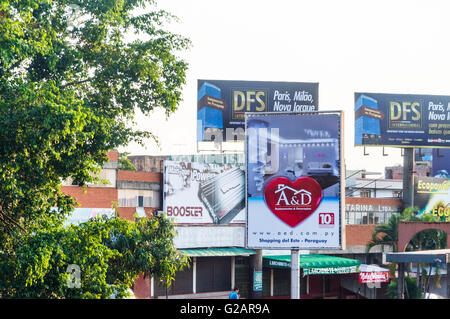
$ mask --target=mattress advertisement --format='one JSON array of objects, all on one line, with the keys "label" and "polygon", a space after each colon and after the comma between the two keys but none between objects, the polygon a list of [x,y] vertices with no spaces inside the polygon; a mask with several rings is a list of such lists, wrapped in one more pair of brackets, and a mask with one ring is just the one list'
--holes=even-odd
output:
[{"label": "mattress advertisement", "polygon": [[209,224],[226,225],[232,223],[245,223],[245,173],[243,167],[227,164],[219,164],[176,161],[164,161],[164,191],[163,198],[165,215],[172,219],[178,224]]},{"label": "mattress advertisement", "polygon": [[415,181],[414,206],[419,208],[418,215],[426,214],[430,214],[436,217],[443,222],[450,222],[450,178],[437,178],[421,176],[416,176]]},{"label": "mattress advertisement", "polygon": [[397,94],[355,93],[355,146],[386,146],[409,147],[450,147],[450,96],[425,95]]},{"label": "mattress advertisement", "polygon": [[198,80],[197,113],[197,141],[243,141],[245,121],[244,116],[245,112],[309,112],[318,110],[318,83],[290,82],[241,81],[213,80]]},{"label": "mattress advertisement", "polygon": [[342,117],[340,112],[314,112],[297,114],[277,114],[273,113],[261,114],[252,113],[246,114],[246,133],[247,223],[247,247],[257,249],[339,249],[343,248],[342,235],[342,223],[343,209],[342,188],[341,137]]}]

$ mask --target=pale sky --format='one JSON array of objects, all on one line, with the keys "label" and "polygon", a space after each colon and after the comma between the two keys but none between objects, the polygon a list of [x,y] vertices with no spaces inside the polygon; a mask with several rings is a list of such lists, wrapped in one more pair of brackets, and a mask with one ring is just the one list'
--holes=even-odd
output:
[{"label": "pale sky", "polygon": [[133,143],[119,151],[130,151],[132,155],[191,154],[196,153],[196,131],[197,79],[302,82],[319,82],[319,110],[344,110],[344,154],[347,169],[364,169],[384,173],[384,167],[403,163],[399,148],[384,148],[388,156],[382,156],[382,147],[365,148],[370,156],[363,156],[363,148],[354,146],[354,92],[450,95],[450,5],[445,1],[334,1],[318,0],[312,1],[220,0],[158,0],[158,6],[178,16],[181,22],[169,24],[168,29],[187,37],[192,41],[192,48],[181,55],[189,64],[186,84],[183,90],[183,98],[178,111],[167,120],[162,112],[156,112],[150,117],[139,118],[139,128],[149,130],[160,138],[160,149],[150,140],[145,149]]}]

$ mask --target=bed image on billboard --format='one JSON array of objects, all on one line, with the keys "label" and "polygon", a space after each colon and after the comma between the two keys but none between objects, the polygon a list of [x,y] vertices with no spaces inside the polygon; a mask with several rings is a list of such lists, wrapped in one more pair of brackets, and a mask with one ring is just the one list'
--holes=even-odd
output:
[{"label": "bed image on billboard", "polygon": [[211,179],[201,182],[199,186],[198,196],[206,207],[214,223],[217,224],[227,223],[235,217],[245,206],[245,200],[244,196],[245,192],[245,179],[244,172],[239,168],[234,168],[218,175]]}]

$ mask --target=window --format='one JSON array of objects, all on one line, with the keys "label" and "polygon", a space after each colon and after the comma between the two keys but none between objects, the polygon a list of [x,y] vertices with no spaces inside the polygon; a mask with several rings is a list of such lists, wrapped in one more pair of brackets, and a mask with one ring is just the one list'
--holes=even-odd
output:
[{"label": "window", "polygon": [[368,215],[368,224],[375,224],[374,218],[374,214],[373,212],[369,212]]},{"label": "window", "polygon": [[362,214],[362,218],[360,224],[368,224],[368,214],[369,213],[365,212],[360,213]]},{"label": "window", "polygon": [[362,224],[362,219],[361,212],[355,212],[354,215],[355,217],[354,224]]},{"label": "window", "polygon": [[371,192],[372,191],[363,189],[361,190],[360,191],[360,197],[364,197],[367,198],[371,197]]},{"label": "window", "polygon": [[383,224],[384,222],[384,212],[375,212],[374,224]]},{"label": "window", "polygon": [[396,198],[401,198],[402,196],[402,191],[393,191],[392,194],[393,192],[393,197]]},{"label": "window", "polygon": [[355,224],[355,216],[354,212],[349,212],[348,215],[349,219],[348,224]]}]

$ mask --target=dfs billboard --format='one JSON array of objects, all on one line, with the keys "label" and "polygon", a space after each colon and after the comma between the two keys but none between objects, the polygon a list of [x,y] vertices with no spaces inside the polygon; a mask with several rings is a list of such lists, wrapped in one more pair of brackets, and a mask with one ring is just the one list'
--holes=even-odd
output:
[{"label": "dfs billboard", "polygon": [[312,112],[314,113],[286,114],[268,113],[264,114],[246,113],[246,133],[247,223],[247,247],[258,249],[274,248],[285,249],[341,249],[343,245],[343,201],[341,195],[343,194],[342,165],[341,157],[342,151],[341,129],[342,125],[342,112]]},{"label": "dfs billboard", "polygon": [[244,127],[245,123],[244,114],[248,112],[309,112],[318,110],[318,83],[286,82],[244,81],[204,80],[198,80],[197,111],[197,141],[223,141],[244,140]]},{"label": "dfs billboard", "polygon": [[355,145],[368,146],[426,147],[450,147],[450,96],[424,95],[396,94],[355,93]]}]

